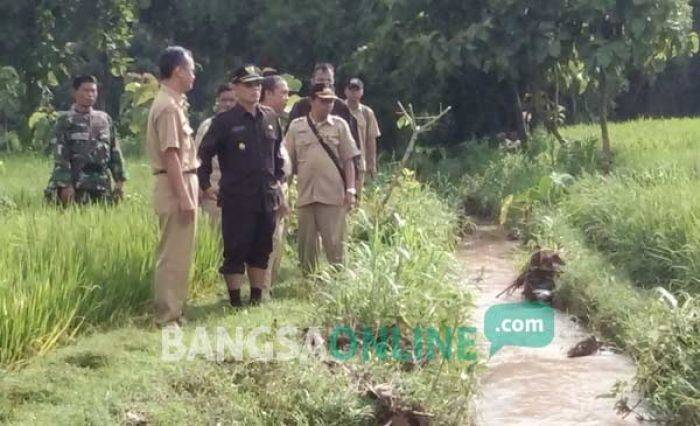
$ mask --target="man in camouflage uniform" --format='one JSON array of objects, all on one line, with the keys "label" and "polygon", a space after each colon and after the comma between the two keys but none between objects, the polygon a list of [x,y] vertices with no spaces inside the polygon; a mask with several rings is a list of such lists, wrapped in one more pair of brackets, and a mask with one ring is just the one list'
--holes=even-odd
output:
[{"label": "man in camouflage uniform", "polygon": [[[92,76],[79,76],[73,80],[73,93],[74,103],[70,110],[59,115],[54,130],[53,145],[55,164],[49,183],[45,191],[46,199],[53,202],[60,201],[64,206],[76,202],[81,204],[93,201],[107,202],[119,200],[123,193],[123,184],[126,179],[123,157],[116,139],[112,120],[107,113],[92,108],[97,99],[97,79]],[[112,178],[116,182],[112,188]]]}]

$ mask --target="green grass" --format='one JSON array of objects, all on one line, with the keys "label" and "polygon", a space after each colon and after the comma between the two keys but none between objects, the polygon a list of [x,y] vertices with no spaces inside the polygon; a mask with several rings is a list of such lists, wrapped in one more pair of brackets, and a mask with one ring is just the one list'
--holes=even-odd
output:
[{"label": "green grass", "polygon": [[[127,316],[147,311],[151,293],[153,255],[158,231],[149,196],[151,181],[144,162],[134,161],[129,189],[133,190],[122,204],[114,208],[96,207],[63,209],[43,204],[42,192],[45,181],[39,176],[47,176],[48,161],[37,157],[4,158],[0,193],[6,194],[14,206],[0,214],[0,232],[7,243],[0,246],[0,309],[5,315],[0,316],[0,364],[16,363],[34,354],[45,353],[63,338],[71,336],[82,327],[118,322]],[[201,226],[193,290],[195,295],[216,280],[216,269],[220,255],[218,239],[206,226]]]},{"label": "green grass", "polygon": [[[626,387],[646,397],[646,405],[662,423],[683,425],[700,423],[700,368],[700,297],[677,293],[678,304],[675,308],[662,298],[661,293],[653,289],[641,289],[624,269],[616,268],[607,253],[598,251],[588,246],[583,231],[573,226],[563,210],[555,212],[542,210],[530,230],[533,240],[546,247],[562,247],[567,261],[566,272],[562,276],[557,296],[570,312],[587,321],[591,327],[611,339],[634,359],[636,366],[635,379]],[[636,399],[631,399],[629,406],[636,404]]]},{"label": "green grass", "polygon": [[[431,413],[438,424],[463,424],[471,419],[470,400],[473,393],[475,364],[435,360],[422,367],[373,358],[368,364],[356,358],[336,366],[319,361],[258,362],[248,357],[241,361],[214,362],[199,358],[170,364],[160,359],[161,333],[151,325],[150,308],[153,253],[157,238],[156,222],[150,201],[151,182],[145,162],[131,158],[127,200],[115,208],[92,207],[64,210],[43,206],[41,194],[49,168],[48,161],[38,156],[2,157],[0,192],[9,206],[0,212],[0,233],[10,238],[0,249],[0,313],[0,363],[0,422],[11,424],[125,424],[138,415],[153,424],[195,423],[250,424],[366,424],[383,419],[376,401],[366,395],[368,384],[390,383],[403,404]],[[293,325],[297,327],[346,325],[392,325],[401,317],[413,326],[419,318],[432,326],[468,318],[468,299],[457,290],[451,253],[454,247],[455,213],[435,192],[406,175],[384,212],[378,210],[385,182],[368,190],[364,208],[354,214],[346,269],[335,271],[325,267],[316,279],[302,279],[297,271],[294,251],[289,244],[272,303],[232,312],[224,300],[224,290],[217,273],[221,243],[204,223],[200,227],[194,277],[186,315],[193,321],[185,327],[186,341],[191,341],[196,327],[224,327],[232,332],[238,327]],[[367,303],[369,288],[376,298]]]},{"label": "green grass", "polygon": [[[700,129],[700,121],[696,118],[679,118],[677,119],[649,120],[637,120],[620,123],[614,123],[610,128],[611,143],[614,154],[613,167],[619,171],[626,170],[646,170],[658,168],[674,168],[679,167],[693,173],[697,177],[700,170],[700,156],[698,152]],[[600,128],[596,125],[580,125],[563,128],[562,133],[566,138],[583,140],[592,138],[600,139]]]},{"label": "green grass", "polygon": [[[593,124],[563,128],[562,133],[571,142],[564,146],[539,133],[524,151],[508,153],[493,149],[485,151],[486,144],[468,144],[432,165],[422,166],[427,170],[449,170],[450,186],[459,189],[467,211],[503,221],[507,226],[521,228],[532,245],[563,247],[568,265],[559,294],[569,308],[589,321],[594,328],[618,342],[637,362],[636,389],[642,393],[654,415],[666,422],[677,424],[697,424],[700,420],[700,324],[700,215],[700,119],[671,119],[667,120],[641,120],[612,124],[610,128],[614,156],[613,173],[606,177],[601,176],[599,158],[599,128]],[[657,301],[668,290],[677,301],[677,307],[671,308]],[[463,165],[461,176],[455,167],[461,160]]]}]

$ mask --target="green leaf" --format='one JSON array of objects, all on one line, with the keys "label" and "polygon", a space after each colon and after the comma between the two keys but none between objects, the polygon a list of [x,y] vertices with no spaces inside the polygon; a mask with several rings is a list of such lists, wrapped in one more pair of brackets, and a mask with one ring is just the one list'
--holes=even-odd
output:
[{"label": "green leaf", "polygon": [[137,82],[131,82],[127,84],[124,89],[126,92],[130,92],[133,93],[138,91],[141,87],[142,86],[141,83]]},{"label": "green leaf", "polygon": [[554,58],[558,58],[560,56],[561,52],[561,44],[559,40],[554,40],[549,44],[548,48],[548,52],[550,56]]},{"label": "green leaf", "polygon": [[509,211],[514,199],[512,193],[505,198],[501,204],[500,212],[499,217],[499,225],[503,225],[506,223]]},{"label": "green leaf", "polygon": [[403,115],[397,120],[396,125],[397,123],[397,128],[401,129],[410,125],[411,121],[409,117],[405,115]]},{"label": "green leaf", "polygon": [[137,99],[135,103],[136,105],[137,106],[142,106],[150,102],[154,99],[154,93],[149,90],[145,90],[140,93],[139,94]]},{"label": "green leaf", "polygon": [[691,47],[690,48],[691,53],[696,54],[700,49],[700,39],[698,33],[694,32],[692,32],[689,37],[689,43]]},{"label": "green leaf", "polygon": [[47,117],[47,113],[40,111],[35,111],[30,117],[28,121],[28,126],[30,129],[34,129],[37,124],[43,119]]},{"label": "green leaf", "polygon": [[302,86],[302,81],[290,74],[283,74],[279,77],[281,77],[286,81],[289,88],[290,92],[298,92],[301,90]]},{"label": "green leaf", "polygon": [[47,85],[56,87],[59,84],[54,72],[50,70],[47,74]]},{"label": "green leaf", "polygon": [[295,104],[301,99],[300,96],[296,95],[290,95],[288,99],[287,104],[285,107],[285,112],[289,113],[294,105]]}]

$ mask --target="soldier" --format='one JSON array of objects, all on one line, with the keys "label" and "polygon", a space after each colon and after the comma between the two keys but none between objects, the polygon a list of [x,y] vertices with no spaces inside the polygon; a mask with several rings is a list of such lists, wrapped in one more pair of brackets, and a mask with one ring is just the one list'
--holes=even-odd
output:
[{"label": "soldier", "polygon": [[[52,143],[55,161],[54,169],[45,192],[46,199],[53,202],[60,200],[64,206],[73,202],[84,203],[92,201],[117,201],[123,196],[123,184],[126,180],[125,164],[119,147],[111,117],[105,112],[92,109],[98,97],[97,81],[95,77],[83,75],[73,79],[73,95],[74,103],[69,111],[60,114],[56,123]],[[111,179],[115,181],[113,190]]]},{"label": "soldier", "polygon": [[346,218],[348,210],[354,207],[356,201],[355,174],[354,159],[361,154],[355,144],[346,121],[330,113],[337,98],[329,85],[318,84],[312,87],[311,96],[311,109],[308,115],[293,120],[285,137],[285,145],[290,155],[293,171],[298,177],[298,195],[297,206],[299,229],[299,256],[303,272],[307,273],[315,269],[318,256],[318,235],[320,234],[326,257],[331,264],[341,264],[343,259]]},{"label": "soldier", "polygon": [[[337,99],[334,103],[332,114],[345,120],[349,126],[354,141],[359,150],[359,134],[356,120],[343,100]],[[335,77],[335,73],[333,65],[329,63],[317,63],[314,68],[311,79],[311,85],[324,84],[330,86],[334,91]],[[300,117],[305,117],[309,113],[311,106],[311,101],[309,97],[303,97],[295,104],[290,112],[289,119],[290,121]],[[356,170],[360,171],[364,171],[365,167],[361,160],[361,156],[355,160]]]},{"label": "soldier", "polygon": [[364,83],[358,78],[351,78],[345,88],[345,95],[347,100],[347,104],[358,125],[359,143],[366,170],[358,173],[358,193],[363,188],[364,180],[365,172],[374,180],[377,174],[377,138],[381,136],[377,120],[373,110],[369,107],[361,103],[364,93]]},{"label": "soldier", "polygon": [[187,296],[189,275],[193,261],[197,218],[198,183],[196,171],[199,164],[192,129],[189,124],[186,93],[192,89],[195,80],[193,59],[190,51],[178,46],[166,48],[159,61],[161,82],[160,89],[150,109],[147,130],[147,154],[156,179],[153,197],[155,210],[158,215],[161,235],[157,250],[154,283],[156,323],[162,326],[182,324],[184,304]]},{"label": "soldier", "polygon": [[[285,114],[284,110],[289,97],[289,89],[286,81],[278,75],[271,74],[265,77],[262,84],[261,104],[270,108],[276,112],[281,119]],[[267,273],[267,285],[269,289],[278,274],[284,249],[285,231],[285,218],[282,214],[284,211],[280,209],[276,217],[276,223],[275,232],[273,236],[273,250],[269,262]],[[283,168],[286,177],[291,176],[291,166],[288,153],[282,145],[280,149],[284,164]],[[285,178],[281,186],[281,188],[286,200],[288,192],[288,186]]]},{"label": "soldier", "polygon": [[[217,114],[221,113],[230,109],[235,105],[236,101],[235,93],[231,84],[227,83],[219,86],[217,90],[217,98],[215,108]],[[213,228],[218,228],[220,223],[220,209],[217,204],[217,200],[213,200],[202,193],[200,196],[200,204],[203,211],[207,213]],[[204,137],[208,130],[214,117],[212,116],[203,121],[200,125],[196,133],[195,142],[196,147],[200,146]],[[218,160],[215,156],[212,160],[212,168],[211,185],[217,192],[221,175]]]},{"label": "soldier", "polygon": [[[280,185],[284,179],[283,160],[280,153],[281,131],[277,115],[270,109],[259,104],[262,78],[254,66],[248,65],[235,71],[232,78],[238,103],[231,109],[215,117],[199,150],[202,164],[198,171],[201,188],[211,199],[217,199],[222,211],[222,231],[224,246],[224,261],[220,271],[224,276],[228,289],[231,306],[237,307],[242,305],[240,291],[247,268],[251,289],[250,303],[257,304],[261,301],[263,291],[266,286],[266,271],[272,247],[272,241],[275,228],[275,216],[278,209],[286,209],[286,202],[280,189]],[[210,178],[212,170],[211,159],[217,155],[221,169],[220,193],[211,187]]]}]

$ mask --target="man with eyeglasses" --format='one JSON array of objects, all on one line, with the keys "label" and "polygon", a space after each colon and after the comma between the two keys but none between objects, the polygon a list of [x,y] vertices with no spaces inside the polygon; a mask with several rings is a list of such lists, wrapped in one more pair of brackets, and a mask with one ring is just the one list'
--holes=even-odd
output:
[{"label": "man with eyeglasses", "polygon": [[[198,171],[201,189],[212,199],[217,199],[222,210],[221,219],[224,248],[223,265],[220,269],[227,284],[231,306],[241,306],[241,290],[246,270],[250,283],[250,303],[254,305],[260,303],[266,284],[266,271],[273,244],[273,235],[275,228],[275,216],[278,210],[286,206],[280,186],[284,179],[283,160],[280,153],[281,131],[277,115],[273,110],[260,104],[262,76],[254,65],[247,65],[235,71],[232,78],[237,104],[231,109],[216,116],[199,149],[199,154],[202,164]],[[218,191],[211,186],[212,160],[214,156],[218,157],[221,173],[221,178]]]}]

